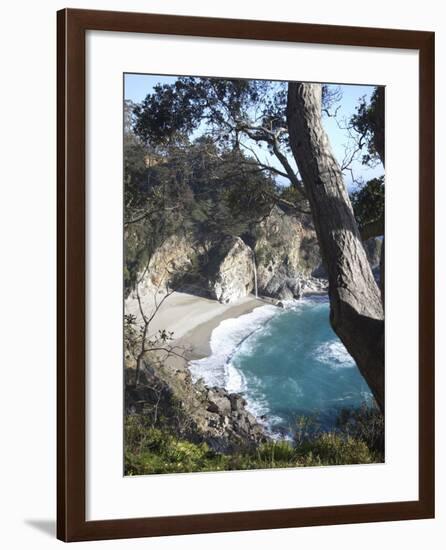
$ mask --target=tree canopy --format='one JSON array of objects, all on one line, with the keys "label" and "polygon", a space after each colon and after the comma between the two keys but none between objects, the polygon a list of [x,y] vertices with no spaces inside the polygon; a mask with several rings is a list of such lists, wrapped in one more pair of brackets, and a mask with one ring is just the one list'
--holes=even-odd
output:
[{"label": "tree canopy", "polygon": [[133,135],[125,140],[124,186],[125,208],[124,222],[126,234],[126,269],[125,286],[129,291],[135,284],[137,275],[159,245],[169,236],[177,232],[205,235],[211,240],[218,235],[241,234],[248,231],[271,211],[281,192],[274,180],[240,150],[216,145],[209,137],[201,136],[190,142],[184,135],[182,140],[176,140],[161,153],[157,149],[143,143],[137,136]]}]

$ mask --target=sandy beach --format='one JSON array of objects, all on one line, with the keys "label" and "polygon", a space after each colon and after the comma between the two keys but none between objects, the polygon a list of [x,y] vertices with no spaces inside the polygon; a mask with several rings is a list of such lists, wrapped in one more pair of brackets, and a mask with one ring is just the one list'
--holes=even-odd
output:
[{"label": "sandy beach", "polygon": [[[164,330],[173,332],[175,344],[183,346],[188,350],[188,359],[195,359],[207,356],[211,353],[209,342],[212,332],[223,320],[237,317],[250,312],[257,307],[264,305],[266,302],[253,296],[249,296],[242,298],[236,302],[228,304],[222,304],[217,301],[185,293],[174,292],[163,301],[150,325],[150,335],[156,335],[159,330]],[[125,303],[126,314],[136,315],[137,320],[141,319],[138,303],[136,297],[129,297]],[[145,313],[150,316],[156,307],[154,295],[148,294],[141,297],[141,302]],[[156,298],[158,305],[161,301],[163,296],[159,294]]]}]

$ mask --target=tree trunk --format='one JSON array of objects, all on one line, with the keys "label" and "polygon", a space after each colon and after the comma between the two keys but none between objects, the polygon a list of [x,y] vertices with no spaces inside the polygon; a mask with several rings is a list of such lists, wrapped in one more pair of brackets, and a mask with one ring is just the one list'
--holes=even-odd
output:
[{"label": "tree trunk", "polygon": [[136,363],[135,376],[134,386],[135,388],[139,385],[140,375],[142,368],[143,362],[144,352],[142,352],[138,355]]},{"label": "tree trunk", "polygon": [[329,280],[330,320],[333,328],[355,361],[368,384],[380,409],[384,412],[384,316],[379,288],[374,279],[361,239],[340,169],[331,150],[328,138],[322,126],[321,113],[321,86],[317,84],[290,83],[288,90],[288,104],[287,113],[290,143],[310,204],[323,259],[327,268]]}]

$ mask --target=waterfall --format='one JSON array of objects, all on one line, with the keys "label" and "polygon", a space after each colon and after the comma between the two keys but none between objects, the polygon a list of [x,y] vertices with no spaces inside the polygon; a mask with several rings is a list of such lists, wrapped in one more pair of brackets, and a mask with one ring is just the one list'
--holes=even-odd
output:
[{"label": "waterfall", "polygon": [[256,261],[255,254],[253,254],[253,263],[254,279],[255,297],[258,298],[258,291],[257,276]]}]

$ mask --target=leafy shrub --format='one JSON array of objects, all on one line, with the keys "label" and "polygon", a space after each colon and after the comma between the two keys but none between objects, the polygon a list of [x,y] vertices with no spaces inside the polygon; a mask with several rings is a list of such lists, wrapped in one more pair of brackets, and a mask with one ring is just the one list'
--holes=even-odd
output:
[{"label": "leafy shrub", "polygon": [[384,462],[384,446],[385,442],[384,437],[384,418],[381,412],[376,407],[365,404],[357,409],[345,409],[340,412],[337,423],[339,430],[344,433],[356,439],[363,441],[374,455],[376,462]]},{"label": "leafy shrub", "polygon": [[270,462],[271,464],[278,463],[287,462],[287,463],[295,461],[296,457],[296,452],[292,445],[287,441],[282,440],[278,440],[262,444],[258,451],[258,455],[259,459],[266,462]]},{"label": "leafy shrub", "polygon": [[213,457],[206,443],[196,444],[186,441],[180,440],[170,433],[149,426],[142,415],[130,415],[126,418],[125,427],[125,475],[138,475],[152,473],[159,473],[201,471],[206,468],[207,459]]},{"label": "leafy shrub", "polygon": [[323,465],[365,464],[374,462],[374,456],[363,441],[332,432],[330,433],[323,433],[313,439],[302,444],[297,450],[301,463],[306,466]]},{"label": "leafy shrub", "polygon": [[[266,442],[255,448],[245,448],[231,454],[222,454],[212,451],[207,444],[192,442],[178,436],[164,424],[154,427],[149,418],[142,414],[131,414],[126,417],[125,426],[125,474],[130,475],[214,471],[280,468],[357,464],[365,464],[383,461],[383,454],[379,449],[380,436],[383,438],[383,422],[379,412],[364,407],[355,411],[344,411],[340,416],[338,429],[331,432],[321,432],[315,419],[311,417],[300,417],[297,422],[296,436],[294,441],[279,440]],[[369,419],[371,426],[367,427]]]}]

